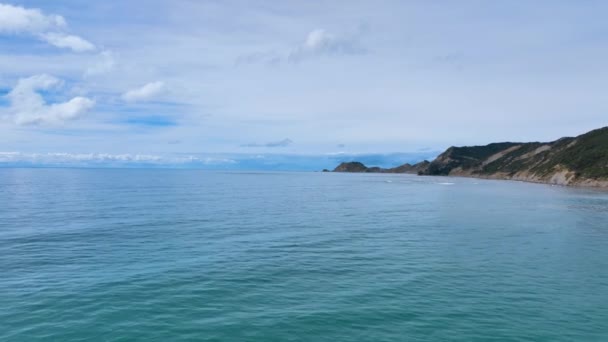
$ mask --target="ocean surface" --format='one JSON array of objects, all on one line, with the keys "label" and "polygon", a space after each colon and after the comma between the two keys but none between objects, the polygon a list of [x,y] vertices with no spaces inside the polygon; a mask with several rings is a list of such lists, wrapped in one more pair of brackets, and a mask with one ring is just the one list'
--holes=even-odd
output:
[{"label": "ocean surface", "polygon": [[513,182],[403,175],[365,174],[218,172],[190,170],[70,169],[0,169],[0,341],[553,341],[608,341],[608,192]]}]

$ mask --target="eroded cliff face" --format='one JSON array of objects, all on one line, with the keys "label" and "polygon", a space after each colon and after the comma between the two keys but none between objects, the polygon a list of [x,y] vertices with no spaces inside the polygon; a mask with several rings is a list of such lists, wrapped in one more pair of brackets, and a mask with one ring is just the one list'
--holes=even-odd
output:
[{"label": "eroded cliff face", "polygon": [[500,143],[483,146],[463,147],[451,147],[435,159],[422,174],[429,175],[439,175],[462,176],[497,179],[507,179],[554,184],[599,187],[608,187],[608,128],[602,128],[574,138],[563,138],[553,142],[545,143]]}]

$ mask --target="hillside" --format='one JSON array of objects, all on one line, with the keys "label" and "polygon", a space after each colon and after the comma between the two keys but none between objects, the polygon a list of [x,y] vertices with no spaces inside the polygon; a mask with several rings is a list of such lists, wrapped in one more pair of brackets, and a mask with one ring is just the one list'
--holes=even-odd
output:
[{"label": "hillside", "polygon": [[495,143],[483,146],[461,147],[451,147],[431,162],[424,162],[414,165],[407,164],[391,169],[369,168],[362,164],[355,162],[342,164],[333,171],[353,172],[417,173],[423,175],[463,176],[496,179],[506,179],[564,185],[588,186],[593,187],[608,187],[608,127],[604,127],[573,138],[569,137],[546,143],[537,142],[525,143],[515,143],[511,142]]},{"label": "hillside", "polygon": [[417,174],[426,170],[430,162],[426,161],[421,162],[413,165],[407,163],[397,167],[393,168],[367,167],[362,163],[354,161],[356,162],[344,162],[337,166],[332,172],[342,172],[365,173],[404,173]]},{"label": "hillside", "polygon": [[484,146],[464,147],[451,147],[435,159],[422,174],[429,175],[445,175],[468,176],[487,178],[521,180],[563,185],[597,186],[608,187],[608,126],[573,138],[563,138],[553,142],[545,143],[534,142],[530,143],[497,143]]}]

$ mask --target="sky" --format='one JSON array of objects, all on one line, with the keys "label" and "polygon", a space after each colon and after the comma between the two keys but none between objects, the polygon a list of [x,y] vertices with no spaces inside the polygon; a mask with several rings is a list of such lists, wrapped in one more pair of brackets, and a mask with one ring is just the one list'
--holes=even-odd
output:
[{"label": "sky", "polygon": [[29,0],[0,2],[0,165],[173,165],[218,168],[261,167],[251,160],[271,160],[264,165],[284,165],[293,156],[293,169],[328,167],[338,159],[370,158],[386,167],[429,158],[450,146],[482,144],[500,141],[548,141],[608,125],[608,20],[608,1],[493,1],[401,0],[355,1],[136,0],[128,1]]}]

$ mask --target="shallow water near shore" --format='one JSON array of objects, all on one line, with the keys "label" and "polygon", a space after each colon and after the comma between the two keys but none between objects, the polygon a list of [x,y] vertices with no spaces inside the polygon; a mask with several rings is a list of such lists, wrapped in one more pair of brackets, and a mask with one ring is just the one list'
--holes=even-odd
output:
[{"label": "shallow water near shore", "polygon": [[0,169],[0,341],[67,341],[184,341],[188,340],[239,341],[608,341],[608,192],[516,182],[405,175],[266,172],[214,172],[191,170],[67,169]]}]

